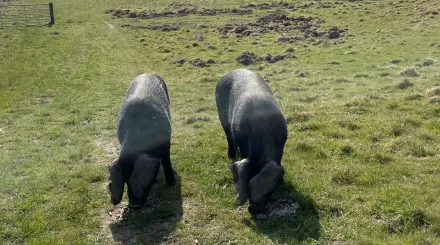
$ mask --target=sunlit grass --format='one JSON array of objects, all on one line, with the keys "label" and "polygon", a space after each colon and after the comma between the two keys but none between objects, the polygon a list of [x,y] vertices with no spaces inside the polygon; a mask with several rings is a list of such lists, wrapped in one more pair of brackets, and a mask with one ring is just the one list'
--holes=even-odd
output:
[{"label": "sunlit grass", "polygon": [[[216,26],[236,21],[246,23],[267,12],[256,10],[253,16],[193,16],[147,20],[113,18],[103,12],[109,9],[164,10],[172,1],[54,1],[56,22],[53,27],[0,29],[0,244],[106,244],[119,242],[198,244],[433,244],[440,243],[439,189],[440,183],[439,63],[439,17],[430,13],[438,8],[435,1],[391,1],[328,1],[333,8],[306,8],[287,13],[292,16],[304,15],[323,18],[322,31],[334,26],[348,28],[350,35],[342,37],[343,42],[307,40],[294,43],[277,43],[278,34],[243,37],[222,37],[216,30]],[[271,63],[260,61],[248,67],[268,81],[288,121],[289,135],[282,163],[286,171],[285,180],[274,195],[274,199],[294,199],[301,207],[296,216],[254,220],[244,208],[240,212],[234,204],[235,188],[229,169],[226,140],[218,119],[214,96],[216,82],[226,73],[243,66],[234,60],[246,50],[259,56],[283,54],[292,51],[297,58]],[[120,221],[113,221],[109,214],[119,209],[111,206],[107,193],[107,165],[119,155],[116,134],[117,113],[130,80],[142,72],[156,73],[163,77],[169,88],[173,133],[171,159],[179,178],[176,188],[166,188],[162,174],[150,196],[158,203],[150,210],[133,214]],[[167,32],[119,27],[123,23],[142,24],[182,24],[178,31]],[[202,8],[232,8],[258,1],[194,1],[188,1]],[[189,63],[196,58],[216,60],[208,68],[196,68]],[[173,64],[178,59],[188,59],[184,65]],[[106,22],[116,26],[111,30]]]}]

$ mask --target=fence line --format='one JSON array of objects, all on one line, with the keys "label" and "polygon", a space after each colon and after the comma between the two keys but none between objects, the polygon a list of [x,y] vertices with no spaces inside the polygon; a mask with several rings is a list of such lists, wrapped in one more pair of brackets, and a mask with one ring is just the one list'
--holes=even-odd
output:
[{"label": "fence line", "polygon": [[4,28],[16,26],[39,26],[51,24],[55,24],[53,6],[52,2],[45,4],[6,4],[0,5],[0,28]]}]

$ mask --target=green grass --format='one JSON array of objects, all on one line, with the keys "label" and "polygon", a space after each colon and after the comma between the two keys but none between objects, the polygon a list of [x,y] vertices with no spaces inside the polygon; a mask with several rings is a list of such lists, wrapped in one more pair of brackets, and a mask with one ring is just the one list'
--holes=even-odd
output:
[{"label": "green grass", "polygon": [[[175,1],[114,1],[54,0],[56,24],[50,27],[0,29],[0,244],[110,244],[114,243],[177,244],[440,244],[440,143],[440,109],[437,91],[440,84],[440,28],[439,15],[427,14],[440,8],[436,1],[337,1],[330,0],[328,4],[336,8],[309,8],[286,12],[290,16],[304,15],[326,19],[319,29],[324,31],[333,26],[348,27],[350,34],[338,39],[346,42],[327,40],[306,40],[293,43],[276,43],[279,34],[272,33],[248,37],[222,37],[216,30],[217,26],[232,22],[246,23],[267,12],[257,9],[252,16],[232,15],[171,17],[148,20],[113,18],[103,12],[109,9],[162,10]],[[284,184],[277,189],[273,199],[294,199],[301,205],[297,215],[254,220],[244,209],[240,212],[234,204],[235,189],[227,157],[227,144],[217,116],[214,97],[216,82],[225,74],[241,66],[234,59],[245,50],[260,56],[284,54],[289,47],[297,58],[271,64],[261,61],[249,66],[268,81],[288,121],[289,135],[282,163],[286,171]],[[171,159],[179,178],[175,188],[166,188],[162,174],[151,195],[156,204],[151,209],[129,215],[119,222],[112,218],[122,205],[115,208],[110,203],[106,188],[108,175],[107,166],[119,154],[116,133],[117,113],[130,80],[142,72],[157,73],[165,79],[170,92],[173,133]],[[189,0],[201,8],[231,8],[265,1],[209,1]],[[156,24],[179,24],[180,30],[169,32],[119,27],[128,23],[137,25]],[[213,59],[217,62],[206,68],[195,68],[188,62],[197,58]],[[414,85],[403,90],[395,87],[406,78]],[[174,61],[183,58],[189,60],[183,65],[175,65]],[[307,1],[294,1],[299,6]],[[116,26],[111,30],[107,23]]]}]

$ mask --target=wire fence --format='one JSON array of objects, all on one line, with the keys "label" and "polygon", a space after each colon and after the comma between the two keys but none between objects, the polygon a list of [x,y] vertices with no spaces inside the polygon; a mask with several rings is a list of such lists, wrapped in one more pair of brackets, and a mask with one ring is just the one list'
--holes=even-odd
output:
[{"label": "wire fence", "polygon": [[45,25],[54,24],[54,16],[53,5],[52,3],[42,4],[2,4],[0,0],[0,28],[14,27],[23,26],[40,26]]}]

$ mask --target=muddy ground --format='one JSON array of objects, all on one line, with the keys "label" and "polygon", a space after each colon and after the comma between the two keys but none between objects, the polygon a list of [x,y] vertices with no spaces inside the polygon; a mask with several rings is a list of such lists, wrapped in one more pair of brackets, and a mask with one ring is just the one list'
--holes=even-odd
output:
[{"label": "muddy ground", "polygon": [[165,32],[176,31],[180,29],[180,27],[178,26],[170,25],[166,24],[162,25],[136,25],[128,24],[124,24],[120,26],[122,27],[126,27],[140,29],[159,30]]},{"label": "muddy ground", "polygon": [[190,8],[186,7],[175,11],[167,10],[161,12],[151,11],[139,11],[139,12],[128,10],[108,10],[104,13],[110,14],[115,17],[137,18],[140,19],[150,19],[166,17],[181,17],[190,15],[209,16],[213,16],[222,14],[237,15],[249,15],[253,13],[252,9],[244,8],[246,9],[205,9],[199,10],[195,7]]},{"label": "muddy ground", "polygon": [[265,219],[271,217],[292,216],[296,215],[300,209],[300,205],[296,202],[293,200],[277,200],[267,204],[265,213],[259,214],[254,217],[257,219]]},{"label": "muddy ground", "polygon": [[[240,6],[239,8],[209,9],[204,8],[200,9],[195,4],[181,3],[172,3],[166,10],[159,12],[154,10],[148,11],[144,10],[139,12],[130,10],[112,9],[105,11],[105,13],[113,15],[115,17],[123,17],[132,18],[149,19],[165,17],[181,17],[190,15],[209,16],[230,14],[228,15],[250,15],[254,13],[254,10],[268,10],[281,9],[293,11],[300,9],[306,9],[311,7],[322,8],[330,8],[334,7],[331,3],[325,2],[310,2],[303,5],[296,5],[292,3],[284,2],[280,1],[280,2],[257,4],[251,4]],[[345,4],[342,2],[335,2],[334,5]]]},{"label": "muddy ground", "polygon": [[282,55],[276,55],[266,54],[264,58],[262,57],[258,57],[253,53],[246,51],[239,55],[236,59],[237,62],[247,66],[263,60],[269,63],[276,63],[276,62],[288,59],[296,59],[297,57],[291,53],[287,53]]},{"label": "muddy ground", "polygon": [[[116,18],[128,18],[149,19],[167,17],[179,17],[191,15],[207,16],[226,15],[252,15],[256,10],[260,11],[266,11],[266,14],[260,16],[254,21],[246,23],[229,23],[221,26],[213,27],[218,33],[224,37],[235,36],[235,37],[248,36],[256,36],[268,33],[274,33],[282,35],[277,40],[278,42],[289,43],[310,39],[337,39],[343,37],[348,32],[348,28],[331,27],[329,30],[321,30],[320,25],[326,21],[317,17],[291,16],[290,13],[298,9],[304,9],[312,7],[319,8],[335,7],[333,6],[345,3],[336,1],[333,5],[325,2],[316,3],[312,2],[302,5],[297,6],[293,3],[281,2],[274,2],[276,3],[250,4],[231,9],[199,9],[196,5],[190,4],[172,4],[168,6],[173,10],[165,10],[161,12],[144,10],[139,12],[128,10],[107,10],[106,13],[110,14]],[[179,30],[179,23],[168,25],[153,25],[137,26],[129,24],[120,25],[122,27],[141,28],[146,29],[157,30],[166,32]]]},{"label": "muddy ground", "polygon": [[315,17],[306,17],[302,16],[294,17],[289,17],[285,12],[275,12],[259,17],[255,22],[251,22],[244,24],[228,24],[218,27],[217,29],[220,34],[224,36],[228,36],[232,35],[239,36],[245,36],[258,35],[268,33],[275,33],[284,35],[286,36],[278,38],[277,42],[288,42],[290,43],[311,38],[328,39],[336,39],[341,37],[348,32],[348,28],[340,29],[337,27],[333,27],[326,31],[319,30],[320,24],[325,23],[325,20]]}]

